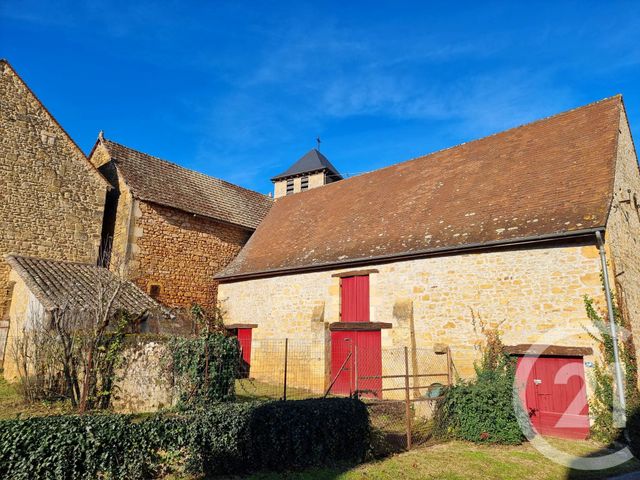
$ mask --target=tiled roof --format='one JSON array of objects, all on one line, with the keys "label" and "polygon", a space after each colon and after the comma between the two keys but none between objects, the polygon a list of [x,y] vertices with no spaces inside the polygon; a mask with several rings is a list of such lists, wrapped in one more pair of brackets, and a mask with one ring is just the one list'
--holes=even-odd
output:
[{"label": "tiled roof", "polygon": [[234,184],[187,169],[175,164],[132,149],[112,141],[104,139],[103,143],[115,163],[125,182],[130,188],[134,196],[140,199],[238,225],[254,230],[273,204],[270,198],[257,192],[242,188]]},{"label": "tiled roof", "polygon": [[477,140],[375,171],[277,200],[268,214],[242,251],[217,277],[231,279],[255,275],[274,275],[278,273],[426,255],[436,252],[579,232],[605,226],[611,201],[619,124],[622,106],[621,96],[611,98]]},{"label": "tiled roof", "polygon": [[314,148],[308,152],[284,172],[270,179],[274,181],[302,174],[325,170],[330,174],[333,180],[337,180],[342,179],[342,177],[335,167],[331,163],[321,152]]},{"label": "tiled roof", "polygon": [[[29,289],[46,309],[50,311],[60,308],[89,308],[95,305],[101,291],[111,292],[119,280],[112,272],[105,268],[83,263],[50,260],[10,254],[5,257],[7,262],[22,279]],[[140,314],[146,311],[160,311],[164,309],[150,297],[130,281],[125,281],[114,303],[116,309],[122,308],[133,314]]]}]

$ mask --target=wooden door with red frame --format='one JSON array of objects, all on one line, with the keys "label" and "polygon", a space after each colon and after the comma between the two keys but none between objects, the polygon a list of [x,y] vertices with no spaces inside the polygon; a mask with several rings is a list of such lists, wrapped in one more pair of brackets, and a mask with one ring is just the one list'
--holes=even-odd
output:
[{"label": "wooden door with red frame", "polygon": [[516,375],[520,390],[520,396],[526,411],[529,415],[533,428],[540,434],[565,438],[582,439],[587,438],[589,431],[588,404],[587,400],[583,361],[581,357],[524,356],[518,358],[518,365]]},{"label": "wooden door with red frame", "polygon": [[357,391],[362,396],[376,398],[382,398],[382,377],[381,330],[360,331],[348,330],[340,330],[331,332],[331,379],[335,381],[330,393],[341,395],[351,395]]}]

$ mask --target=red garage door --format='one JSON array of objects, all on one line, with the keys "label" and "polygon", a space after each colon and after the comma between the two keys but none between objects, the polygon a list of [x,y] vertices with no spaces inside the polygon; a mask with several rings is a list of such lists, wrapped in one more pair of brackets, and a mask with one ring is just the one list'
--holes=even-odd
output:
[{"label": "red garage door", "polygon": [[336,394],[349,395],[357,391],[363,396],[381,398],[382,379],[381,338],[381,330],[361,331],[349,331],[344,330],[331,332],[331,378],[336,380],[330,392]]},{"label": "red garage door", "polygon": [[579,357],[541,357],[523,356],[518,359],[517,380],[521,389],[521,398],[535,430],[540,434],[567,438],[585,439],[589,433],[588,407],[584,374],[583,359]]}]

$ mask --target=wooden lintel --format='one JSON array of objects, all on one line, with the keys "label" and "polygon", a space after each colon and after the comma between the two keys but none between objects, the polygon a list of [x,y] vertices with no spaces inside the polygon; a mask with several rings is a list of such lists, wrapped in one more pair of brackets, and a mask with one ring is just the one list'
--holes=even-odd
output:
[{"label": "wooden lintel", "polygon": [[332,277],[339,277],[337,278],[356,276],[363,276],[368,275],[372,273],[379,273],[379,270],[375,269],[364,269],[360,270],[355,270],[343,272],[332,274]]},{"label": "wooden lintel", "polygon": [[334,322],[329,325],[329,330],[334,331],[344,330],[355,331],[372,331],[384,329],[388,329],[392,328],[392,324],[383,322]]},{"label": "wooden lintel", "polygon": [[250,329],[257,328],[259,324],[251,324],[238,323],[234,324],[229,324],[225,325],[225,328],[229,330],[234,329]]},{"label": "wooden lintel", "polygon": [[592,355],[594,350],[590,347],[564,346],[555,345],[533,344],[517,344],[519,345],[505,346],[504,349],[505,353],[513,355],[535,355],[558,356],[572,356],[574,357]]}]

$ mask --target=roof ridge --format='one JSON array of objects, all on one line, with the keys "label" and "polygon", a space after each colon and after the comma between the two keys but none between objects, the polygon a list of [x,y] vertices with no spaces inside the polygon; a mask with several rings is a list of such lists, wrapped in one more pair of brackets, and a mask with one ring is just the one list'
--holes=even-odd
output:
[{"label": "roof ridge", "polygon": [[[620,93],[580,106],[538,119],[478,138],[477,138],[448,147],[443,148],[438,150],[404,160],[360,174],[345,178],[340,182],[334,182],[324,185],[323,189],[350,181],[355,178],[360,178],[388,169],[419,160],[460,147],[476,143],[481,141],[508,133],[519,129],[537,124],[544,121],[563,116],[567,114],[605,102],[619,97],[622,103],[622,95]],[[289,196],[280,198],[295,198],[297,195],[291,195]]]},{"label": "roof ridge", "polygon": [[51,262],[59,263],[80,265],[98,268],[105,268],[91,263],[73,260],[60,260],[49,258],[39,257],[32,255],[25,255],[13,252],[5,254],[5,259],[8,259],[9,257],[17,259],[19,258],[33,260]]},{"label": "roof ridge", "polygon": [[212,179],[234,188],[240,189],[249,193],[256,194],[266,198],[271,198],[268,196],[256,191],[241,186],[215,176],[209,175],[197,170],[185,167],[179,164],[133,148],[105,137],[104,140],[105,143],[112,143],[118,146],[146,156],[189,172],[197,174],[208,179]]}]

